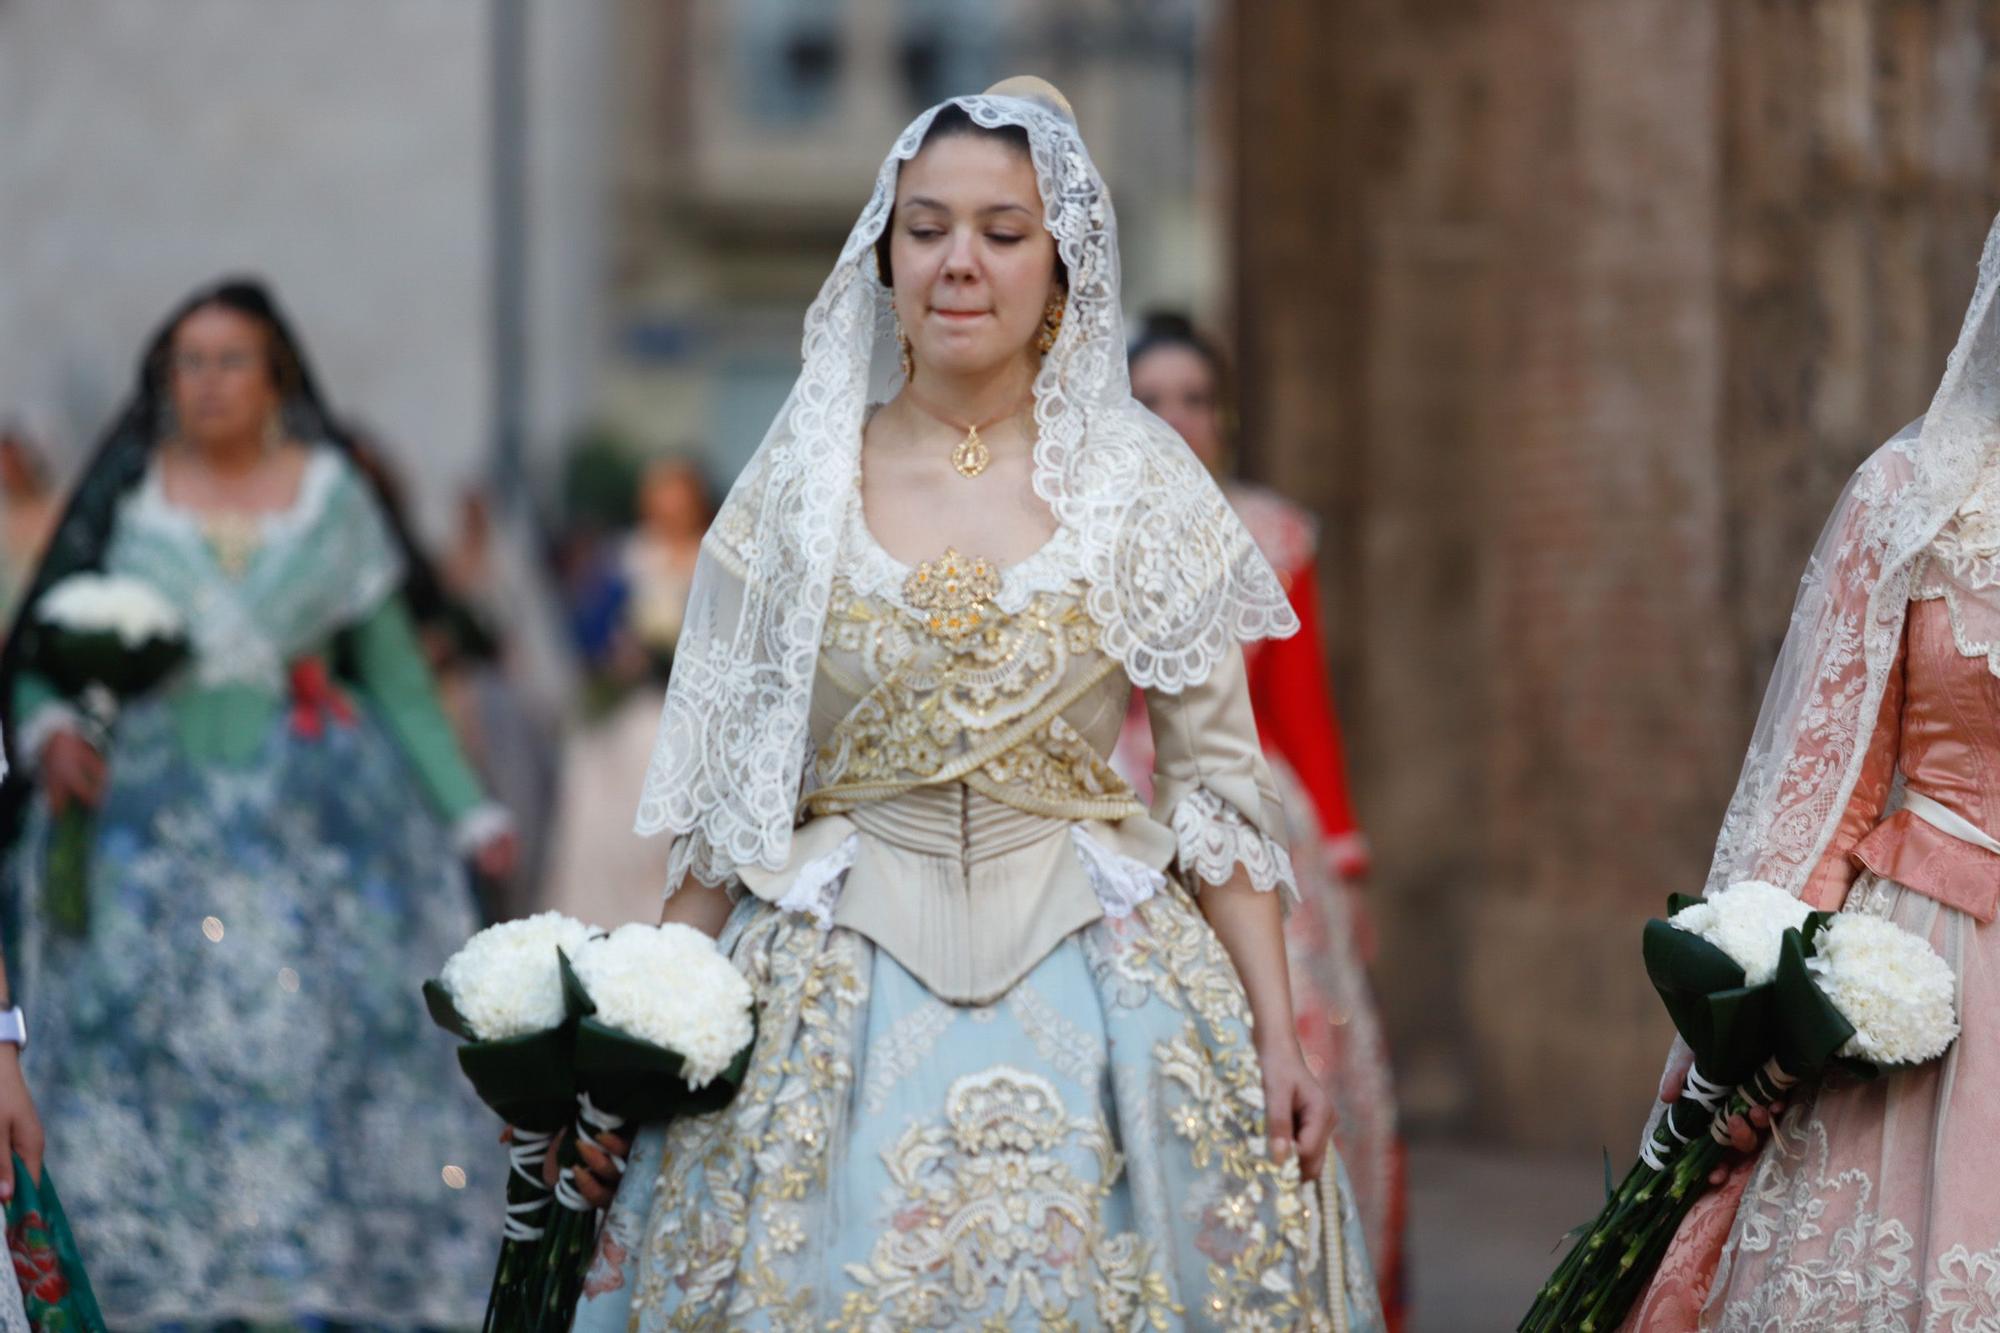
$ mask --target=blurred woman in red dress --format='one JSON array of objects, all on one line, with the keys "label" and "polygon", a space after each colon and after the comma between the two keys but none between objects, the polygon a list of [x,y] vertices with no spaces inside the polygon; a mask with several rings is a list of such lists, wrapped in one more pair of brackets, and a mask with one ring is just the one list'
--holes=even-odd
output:
[{"label": "blurred woman in red dress", "polygon": [[[1298,1031],[1309,1064],[1326,1084],[1337,1106],[1336,1141],[1352,1178],[1389,1325],[1402,1326],[1402,1239],[1405,1223],[1404,1165],[1387,1051],[1365,969],[1374,952],[1374,934],[1362,889],[1370,870],[1369,848],[1352,810],[1339,722],[1328,690],[1316,573],[1317,523],[1307,511],[1274,492],[1230,477],[1224,423],[1226,368],[1218,350],[1181,316],[1153,315],[1128,354],[1133,395],[1176,430],[1221,483],[1226,495],[1284,584],[1302,629],[1289,639],[1262,641],[1247,651],[1249,686],[1257,724],[1273,772],[1285,792],[1292,854],[1302,898],[1286,927]],[[1116,753],[1119,770],[1138,783],[1151,771],[1151,740],[1144,703],[1136,697]]]}]

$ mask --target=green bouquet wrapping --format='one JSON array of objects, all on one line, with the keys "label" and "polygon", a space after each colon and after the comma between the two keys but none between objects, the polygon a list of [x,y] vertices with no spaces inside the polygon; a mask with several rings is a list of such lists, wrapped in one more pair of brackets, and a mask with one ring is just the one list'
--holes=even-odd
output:
[{"label": "green bouquet wrapping", "polygon": [[464,1041],[457,1052],[461,1068],[481,1099],[512,1127],[503,1240],[482,1328],[485,1333],[530,1333],[544,1266],[542,1255],[553,1194],[542,1173],[553,1141],[572,1120],[577,1102],[573,1052],[576,1025],[563,996],[563,950],[579,948],[592,933],[588,926],[553,911],[522,920],[500,923],[479,932],[446,963],[437,980],[424,983],[424,998],[434,1021]]},{"label": "green bouquet wrapping", "polygon": [[32,1333],[106,1333],[107,1325],[96,1302],[53,1181],[46,1168],[39,1184],[32,1179],[18,1154],[13,1159],[16,1188],[5,1209],[7,1241],[24,1312]]},{"label": "green bouquet wrapping", "polygon": [[632,924],[587,942],[563,967],[566,1000],[575,1028],[576,1127],[564,1145],[555,1221],[550,1230],[537,1327],[552,1332],[569,1329],[593,1258],[599,1217],[570,1182],[569,1170],[578,1160],[577,1139],[720,1109],[732,1099],[746,1075],[756,1035],[753,995],[747,982],[707,935],[685,926]]},{"label": "green bouquet wrapping", "polygon": [[[186,628],[177,610],[146,582],[129,577],[80,572],[57,583],[35,603],[35,617],[41,630],[34,666],[74,703],[88,740],[102,751],[122,702],[155,689],[187,656]],[[95,820],[92,810],[72,801],[57,815],[44,875],[44,909],[54,929],[80,936],[88,929],[88,872]]]},{"label": "green bouquet wrapping", "polygon": [[1727,1150],[1729,1119],[1781,1100],[1794,1086],[1838,1066],[1862,1078],[1937,1058],[1957,1035],[1953,974],[1926,942],[1881,918],[1816,912],[1775,886],[1748,880],[1704,901],[1673,896],[1668,919],[1647,922],[1642,950],[1649,977],[1694,1060],[1679,1098],[1667,1105],[1632,1167],[1553,1273],[1518,1326],[1519,1333],[1600,1333],[1617,1328],[1652,1278],[1674,1235]]}]

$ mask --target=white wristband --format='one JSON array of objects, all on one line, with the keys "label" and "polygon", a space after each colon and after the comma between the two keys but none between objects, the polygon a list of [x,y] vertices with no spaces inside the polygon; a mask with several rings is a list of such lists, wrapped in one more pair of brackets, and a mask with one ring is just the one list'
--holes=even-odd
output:
[{"label": "white wristband", "polygon": [[468,811],[455,822],[452,829],[452,842],[460,855],[469,856],[475,854],[496,837],[513,832],[514,824],[511,814],[503,807],[491,802],[485,802]]}]

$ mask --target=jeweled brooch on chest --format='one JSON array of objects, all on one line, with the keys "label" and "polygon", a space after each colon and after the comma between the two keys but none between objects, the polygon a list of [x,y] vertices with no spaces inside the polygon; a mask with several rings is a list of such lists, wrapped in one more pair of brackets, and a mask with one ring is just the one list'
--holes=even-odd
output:
[{"label": "jeweled brooch on chest", "polygon": [[918,565],[905,580],[903,591],[909,605],[925,614],[926,629],[939,640],[955,641],[982,628],[990,614],[990,604],[1000,591],[1000,573],[984,558],[966,557],[950,546],[941,556]]}]

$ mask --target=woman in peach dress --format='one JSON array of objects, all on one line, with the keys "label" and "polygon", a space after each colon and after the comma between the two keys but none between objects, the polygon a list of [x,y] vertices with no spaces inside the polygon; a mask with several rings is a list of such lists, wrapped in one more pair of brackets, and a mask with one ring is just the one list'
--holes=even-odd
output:
[{"label": "woman in peach dress", "polygon": [[1927,415],[1898,434],[1859,469],[1810,564],[1741,784],[1726,820],[1709,888],[1753,876],[1786,886],[1817,907],[1884,916],[1927,939],[1956,970],[1962,1035],[1942,1060],[1871,1082],[1829,1082],[1782,1117],[1770,1140],[1692,1211],[1626,1328],[1658,1333],[1695,1328],[1763,1333],[1852,1330],[1958,1333],[2000,1329],[2000,1170],[1990,1164],[2000,1130],[2000,933],[1992,925],[2000,900],[2000,630],[2000,221],[1994,224],[1960,340]]}]

